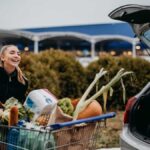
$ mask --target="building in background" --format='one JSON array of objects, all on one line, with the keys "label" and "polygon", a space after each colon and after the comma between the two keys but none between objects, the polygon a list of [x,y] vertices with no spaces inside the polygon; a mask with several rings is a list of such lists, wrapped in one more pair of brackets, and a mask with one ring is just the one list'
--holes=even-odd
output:
[{"label": "building in background", "polygon": [[6,0],[1,2],[0,9],[0,18],[1,22],[0,27],[0,42],[1,46],[5,44],[16,44],[21,50],[30,51],[37,53],[40,51],[53,48],[54,49],[61,49],[65,51],[69,51],[73,53],[78,57],[84,58],[88,58],[92,59],[98,56],[109,54],[113,56],[126,55],[135,57],[137,54],[141,54],[141,48],[144,52],[145,47],[137,40],[128,24],[113,20],[108,17],[108,14],[117,7],[131,3],[144,5],[148,5],[147,0],[138,0],[116,1],[114,4],[114,0],[107,0],[103,1],[103,3],[99,0],[90,1],[86,0],[78,0],[74,1],[66,0],[61,1],[55,0],[44,1],[40,0],[25,0],[27,1],[14,0],[12,1]]},{"label": "building in background", "polygon": [[124,54],[136,56],[136,49],[138,44],[138,48],[142,48],[142,46],[137,40],[134,35],[131,28],[128,24],[124,23],[111,23],[109,24],[101,24],[70,26],[59,27],[39,28],[32,28],[17,30],[0,30],[0,41],[1,45],[8,44],[15,44],[22,50],[28,51],[27,50],[37,53],[40,51],[53,48],[54,49],[61,49],[67,51],[71,51],[77,55],[78,56],[85,57],[89,57],[89,56],[93,58],[97,56],[105,54],[105,52],[109,52],[112,55],[120,55],[124,53]]}]

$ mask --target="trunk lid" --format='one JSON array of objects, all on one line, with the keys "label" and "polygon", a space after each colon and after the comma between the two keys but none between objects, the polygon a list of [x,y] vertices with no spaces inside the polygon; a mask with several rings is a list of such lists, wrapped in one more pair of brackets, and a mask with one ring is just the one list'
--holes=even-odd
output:
[{"label": "trunk lid", "polygon": [[150,47],[150,6],[144,6],[132,4],[130,5],[128,5],[122,6],[112,11],[109,15],[110,18],[117,20],[123,21],[129,23],[131,25],[134,32],[136,36],[148,46]]}]

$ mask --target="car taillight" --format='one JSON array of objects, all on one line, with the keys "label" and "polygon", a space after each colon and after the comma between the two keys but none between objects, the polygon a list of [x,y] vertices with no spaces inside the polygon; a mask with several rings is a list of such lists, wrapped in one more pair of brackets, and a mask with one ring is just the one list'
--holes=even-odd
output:
[{"label": "car taillight", "polygon": [[135,102],[137,98],[135,97],[131,97],[128,101],[126,105],[124,116],[124,124],[129,122],[129,117],[130,111]]}]

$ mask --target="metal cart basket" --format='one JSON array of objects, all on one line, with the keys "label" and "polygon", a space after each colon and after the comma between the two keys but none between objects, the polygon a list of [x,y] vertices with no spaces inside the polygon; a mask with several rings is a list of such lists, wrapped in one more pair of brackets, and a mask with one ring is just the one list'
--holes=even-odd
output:
[{"label": "metal cart basket", "polygon": [[98,116],[89,118],[61,123],[54,124],[48,127],[44,127],[39,130],[32,129],[28,129],[23,127],[10,127],[2,125],[0,125],[0,150],[93,150],[98,148],[97,145],[97,141],[101,139],[100,138],[101,131],[105,125],[105,123],[106,119],[110,118],[115,117],[116,114],[113,112],[109,113],[108,113]]}]

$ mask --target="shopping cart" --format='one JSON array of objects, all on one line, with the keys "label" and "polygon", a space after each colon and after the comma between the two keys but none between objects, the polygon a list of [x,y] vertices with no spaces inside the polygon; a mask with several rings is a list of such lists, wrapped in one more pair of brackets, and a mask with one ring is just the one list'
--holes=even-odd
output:
[{"label": "shopping cart", "polygon": [[37,130],[31,128],[29,129],[22,127],[10,127],[2,125],[0,125],[0,150],[93,150],[98,148],[97,143],[100,139],[100,135],[102,130],[106,123],[106,120],[110,118],[115,117],[116,113],[115,112],[111,112],[99,116],[73,121],[66,122],[62,123],[53,124],[49,126],[40,128],[40,130],[35,129]]}]

